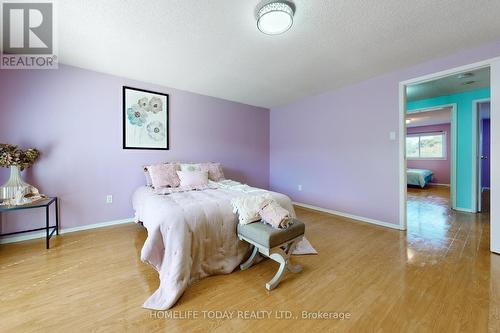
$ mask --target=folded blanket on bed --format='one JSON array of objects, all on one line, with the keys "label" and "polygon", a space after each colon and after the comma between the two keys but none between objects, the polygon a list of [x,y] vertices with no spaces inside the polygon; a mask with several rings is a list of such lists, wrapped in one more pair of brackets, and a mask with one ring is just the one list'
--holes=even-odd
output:
[{"label": "folded blanket on bed", "polygon": [[248,196],[242,196],[232,199],[231,203],[233,207],[233,212],[238,214],[239,224],[247,224],[261,220],[259,213],[260,208],[264,202],[271,200],[270,194],[266,193],[264,194]]},{"label": "folded blanket on bed", "polygon": [[251,193],[255,194],[262,193],[262,189],[256,188],[233,180],[225,179],[227,180],[217,181],[219,182],[209,181],[209,185],[214,185],[221,189],[228,189],[236,191],[243,193]]},{"label": "folded blanket on bed", "polygon": [[285,229],[289,226],[290,220],[290,215],[288,211],[282,207],[275,201],[271,199],[267,199],[262,203],[260,207],[259,214],[262,220],[267,223],[271,225],[272,227],[277,228]]}]

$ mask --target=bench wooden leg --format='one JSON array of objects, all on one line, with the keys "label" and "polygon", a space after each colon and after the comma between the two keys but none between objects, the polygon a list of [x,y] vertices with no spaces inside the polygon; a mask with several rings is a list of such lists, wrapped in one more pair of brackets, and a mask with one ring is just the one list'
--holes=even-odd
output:
[{"label": "bench wooden leg", "polygon": [[250,256],[244,263],[240,264],[240,269],[243,270],[244,270],[252,266],[253,263],[258,252],[258,248],[255,246],[253,246],[253,248],[252,252]]},{"label": "bench wooden leg", "polygon": [[269,257],[270,258],[279,263],[280,263],[279,269],[278,270],[272,279],[267,283],[266,284],[266,289],[271,290],[275,288],[278,285],[282,278],[285,271],[285,269],[287,265],[287,258],[286,260],[287,254],[281,249],[276,249],[275,252],[270,254]]},{"label": "bench wooden leg", "polygon": [[286,269],[294,273],[298,273],[302,271],[302,266],[297,264],[296,266],[291,263],[291,256],[293,251],[300,240],[297,240],[293,242],[286,245],[286,249],[278,248],[273,249],[269,255],[269,257],[280,264],[279,268],[272,280],[266,283],[266,289],[271,290],[275,288],[280,282],[283,276]]}]

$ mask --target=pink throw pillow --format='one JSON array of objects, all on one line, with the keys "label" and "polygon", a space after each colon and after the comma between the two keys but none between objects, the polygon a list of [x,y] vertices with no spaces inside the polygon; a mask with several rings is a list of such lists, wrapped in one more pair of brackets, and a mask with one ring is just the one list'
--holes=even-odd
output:
[{"label": "pink throw pillow", "polygon": [[208,183],[208,172],[206,171],[177,171],[178,178],[180,179],[180,187],[196,186],[207,185]]},{"label": "pink throw pillow", "polygon": [[178,176],[176,172],[178,169],[178,164],[157,164],[155,165],[151,165],[148,167],[148,171],[151,178],[153,188],[168,187],[177,187],[181,184]]},{"label": "pink throw pillow", "polygon": [[200,166],[202,171],[208,171],[208,175],[210,180],[214,181],[218,181],[226,179],[225,178],[223,172],[222,167],[220,163],[201,163]]}]

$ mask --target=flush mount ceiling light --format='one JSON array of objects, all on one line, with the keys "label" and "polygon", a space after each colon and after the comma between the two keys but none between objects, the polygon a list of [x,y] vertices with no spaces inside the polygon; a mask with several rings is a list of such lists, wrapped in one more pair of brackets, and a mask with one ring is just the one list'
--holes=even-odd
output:
[{"label": "flush mount ceiling light", "polygon": [[292,7],[288,4],[284,2],[277,1],[265,5],[260,9],[258,13],[257,26],[260,31],[266,34],[271,35],[276,35],[281,34],[289,30],[293,23],[293,17],[294,13]]}]

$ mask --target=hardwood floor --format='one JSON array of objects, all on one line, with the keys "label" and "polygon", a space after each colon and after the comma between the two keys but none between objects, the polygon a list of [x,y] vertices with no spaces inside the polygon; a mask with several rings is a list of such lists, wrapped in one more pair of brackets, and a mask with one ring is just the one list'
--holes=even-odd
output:
[{"label": "hardwood floor", "polygon": [[481,211],[484,212],[490,212],[490,190],[488,189],[483,189],[481,193],[481,198],[482,196],[481,203]]},{"label": "hardwood floor", "polygon": [[[139,225],[129,224],[62,235],[56,238],[50,250],[44,250],[42,239],[0,246],[0,332],[50,332],[196,331],[283,331],[287,329],[302,332],[330,331],[343,332],[496,332],[500,331],[500,256],[489,253],[489,216],[454,212],[448,208],[446,189],[438,188],[426,191],[409,190],[409,231],[402,232],[308,210],[297,208],[298,215],[307,225],[307,237],[320,254],[315,256],[294,256],[295,261],[303,264],[304,270],[301,274],[287,273],[279,287],[269,293],[264,286],[277,269],[277,264],[268,259],[245,271],[237,271],[228,275],[209,277],[189,287],[174,308],[168,313],[141,309],[142,302],[158,287],[158,278],[155,271],[140,261],[140,250],[147,234]],[[277,310],[289,311],[299,319],[278,319],[273,311],[269,320],[249,319],[205,319],[201,311]],[[301,319],[302,311],[344,312],[350,315],[350,319]],[[197,319],[164,319],[167,314],[184,317],[199,315]]]}]

